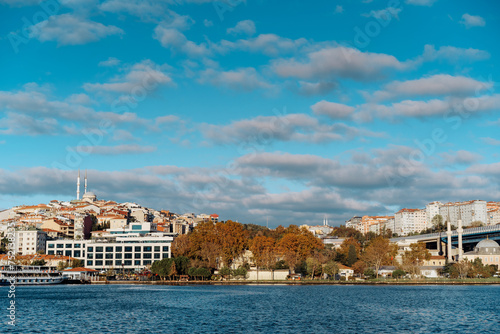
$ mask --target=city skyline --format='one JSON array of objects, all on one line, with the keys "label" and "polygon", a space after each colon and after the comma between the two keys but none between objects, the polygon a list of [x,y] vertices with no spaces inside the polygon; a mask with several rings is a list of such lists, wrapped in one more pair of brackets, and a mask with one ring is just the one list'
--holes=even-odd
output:
[{"label": "city skyline", "polygon": [[314,6],[297,2],[285,7],[276,3],[232,1],[230,6],[219,1],[168,1],[164,3],[125,1],[79,1],[18,2],[0,1],[3,26],[0,41],[3,79],[0,83],[0,151],[4,157],[0,165],[0,208],[74,199],[77,170],[88,170],[89,189],[104,199],[135,202],[145,206],[177,212],[216,212],[224,219],[266,225],[267,218],[277,226],[301,223],[319,224],[326,214],[334,226],[357,214],[380,215],[393,213],[404,207],[423,207],[433,201],[462,201],[474,199],[500,201],[498,152],[500,123],[497,61],[500,50],[494,33],[500,28],[497,3],[436,0],[315,2]]}]

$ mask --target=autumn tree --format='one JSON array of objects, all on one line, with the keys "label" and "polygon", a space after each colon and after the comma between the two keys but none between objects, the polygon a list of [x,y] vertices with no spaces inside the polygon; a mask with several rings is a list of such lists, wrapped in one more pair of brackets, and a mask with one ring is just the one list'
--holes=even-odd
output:
[{"label": "autumn tree", "polygon": [[282,239],[278,242],[277,247],[278,252],[282,255],[288,264],[291,271],[294,272],[295,268],[299,261],[303,261],[311,254],[313,250],[319,250],[324,248],[323,243],[305,228],[297,229],[292,228],[290,232],[285,234]]},{"label": "autumn tree", "polygon": [[327,274],[330,277],[336,277],[334,276],[338,273],[339,269],[338,263],[332,260],[330,260],[324,265],[323,269],[323,273]]},{"label": "autumn tree", "polygon": [[371,241],[369,245],[366,248],[363,254],[362,259],[369,267],[373,267],[373,268],[378,279],[379,271],[380,267],[385,264],[390,264],[391,259],[397,254],[397,248],[390,244],[389,239],[384,238],[380,236]]},{"label": "autumn tree", "polygon": [[257,236],[251,241],[249,249],[253,254],[253,259],[257,268],[257,280],[258,278],[258,270],[263,267],[270,268],[276,262],[275,241],[272,237],[261,236]]},{"label": "autumn tree", "polygon": [[221,254],[221,250],[218,233],[216,230],[216,225],[211,221],[199,223],[189,235],[189,245],[190,251],[189,253],[191,257],[199,259],[203,261],[205,266],[213,269],[217,267],[217,261]]},{"label": "autumn tree", "polygon": [[229,220],[224,223],[217,223],[216,228],[218,236],[218,241],[220,245],[221,255],[223,261],[225,265],[229,267],[235,259],[239,257],[243,253],[246,248],[246,243],[248,236],[248,232],[242,229],[242,224]]},{"label": "autumn tree", "polygon": [[172,253],[174,257],[182,256],[189,257],[191,254],[191,248],[190,239],[189,235],[185,234],[184,235],[180,235],[176,237],[172,243],[171,248]]},{"label": "autumn tree", "polygon": [[414,277],[417,274],[418,268],[422,265],[424,260],[429,261],[432,254],[427,250],[425,243],[411,243],[410,246],[410,250],[405,251],[402,257],[402,269],[413,274]]},{"label": "autumn tree", "polygon": [[339,260],[342,264],[347,265],[348,265],[348,263],[347,259],[349,255],[349,250],[351,245],[354,246],[355,254],[357,260],[360,256],[361,250],[361,243],[356,239],[352,237],[348,238],[346,238],[342,243],[339,250],[338,251],[338,255],[337,260]]},{"label": "autumn tree", "polygon": [[322,265],[320,261],[317,257],[313,256],[311,256],[306,259],[306,265],[307,273],[310,274],[312,279],[314,279],[316,273],[317,274],[318,273],[318,269],[321,268],[321,264]]}]

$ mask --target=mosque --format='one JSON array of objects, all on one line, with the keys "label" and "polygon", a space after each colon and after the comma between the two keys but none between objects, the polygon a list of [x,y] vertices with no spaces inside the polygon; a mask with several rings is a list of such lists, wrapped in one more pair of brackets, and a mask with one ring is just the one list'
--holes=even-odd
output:
[{"label": "mosque", "polygon": [[[92,192],[87,192],[87,172],[85,169],[84,188],[84,193],[81,200],[87,202],[92,203],[96,201],[97,201],[97,196]],[[80,201],[80,170],[78,170],[77,187],[77,201]]]},{"label": "mosque", "polygon": [[480,241],[475,247],[473,251],[468,252],[464,253],[464,259],[471,261],[473,261],[477,258],[481,259],[482,263],[485,265],[495,265],[500,266],[500,245],[495,241],[488,238]]}]

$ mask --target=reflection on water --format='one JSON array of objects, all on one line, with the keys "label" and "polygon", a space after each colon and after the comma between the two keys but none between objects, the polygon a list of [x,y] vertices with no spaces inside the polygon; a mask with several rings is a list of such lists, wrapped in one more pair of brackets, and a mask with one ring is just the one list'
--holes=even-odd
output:
[{"label": "reflection on water", "polygon": [[500,295],[500,286],[179,286],[126,286],[122,285],[90,286],[61,286],[18,287],[16,298],[17,325],[14,329],[7,325],[7,287],[0,287],[2,316],[0,332],[35,333],[208,333],[373,333],[499,333],[500,317],[498,302]]}]

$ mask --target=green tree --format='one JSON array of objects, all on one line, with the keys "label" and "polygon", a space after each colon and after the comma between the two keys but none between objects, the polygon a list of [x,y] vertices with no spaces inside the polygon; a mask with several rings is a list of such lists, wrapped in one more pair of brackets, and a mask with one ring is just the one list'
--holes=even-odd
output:
[{"label": "green tree", "polygon": [[433,228],[433,230],[438,232],[443,231],[444,231],[446,227],[443,222],[443,218],[442,216],[438,214],[433,217],[431,221]]},{"label": "green tree", "polygon": [[350,245],[349,245],[347,257],[346,261],[346,265],[350,267],[358,260],[358,257],[356,251],[356,247],[352,244]]},{"label": "green tree", "polygon": [[327,277],[335,277],[335,275],[339,272],[339,268],[338,263],[332,260],[328,261],[323,268],[323,272],[329,276]]},{"label": "green tree", "polygon": [[406,272],[405,271],[400,269],[397,269],[392,272],[392,277],[397,279],[402,277],[406,275]]},{"label": "green tree", "polygon": [[34,266],[44,266],[46,265],[46,261],[42,259],[38,259],[40,260],[35,260],[31,262],[31,265]]},{"label": "green tree", "polygon": [[321,264],[318,258],[311,256],[306,259],[306,269],[308,274],[311,275],[311,278],[314,279],[315,273],[316,275],[318,270],[321,266]]}]

